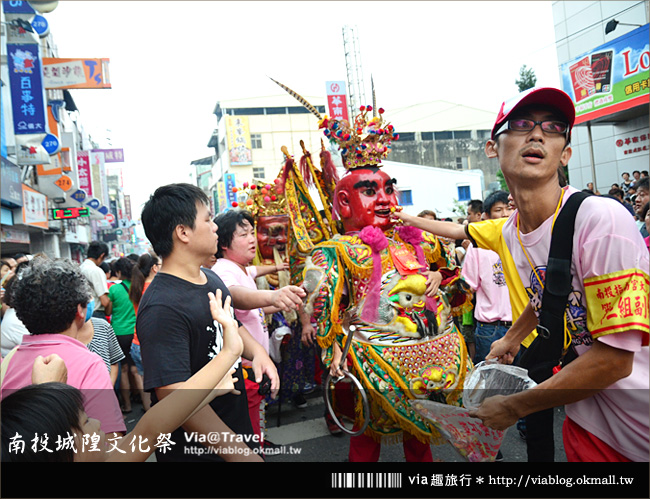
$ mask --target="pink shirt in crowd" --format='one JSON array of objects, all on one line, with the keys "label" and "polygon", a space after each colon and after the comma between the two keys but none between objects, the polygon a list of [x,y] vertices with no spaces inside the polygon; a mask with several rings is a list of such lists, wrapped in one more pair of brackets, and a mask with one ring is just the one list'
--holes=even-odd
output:
[{"label": "pink shirt in crowd", "polygon": [[498,254],[493,251],[474,247],[470,245],[467,250],[461,272],[463,278],[476,293],[476,306],[474,310],[474,318],[478,321],[489,323],[499,321],[512,321],[512,314],[509,294],[504,275],[501,260]]},{"label": "pink shirt in crowd", "polygon": [[[230,288],[235,285],[240,285],[257,291],[257,286],[255,280],[257,274],[257,270],[255,266],[248,266],[245,271],[236,263],[225,258],[219,258],[212,269],[222,280],[226,286]],[[261,308],[246,310],[235,309],[235,313],[237,318],[246,328],[253,338],[259,342],[264,348],[267,353],[269,352],[269,337],[267,328],[264,321],[265,315]],[[242,358],[243,365],[250,366],[250,362]]]},{"label": "pink shirt in crowd", "polygon": [[[650,403],[648,396],[650,353],[648,347],[649,326],[648,322],[649,254],[642,237],[625,207],[615,200],[594,196],[583,201],[576,217],[571,271],[573,278],[567,313],[567,322],[572,334],[573,345],[579,355],[588,351],[594,341],[600,341],[612,347],[634,352],[633,371],[630,375],[591,397],[566,406],[566,413],[569,418],[631,460],[647,462],[650,451],[650,432],[649,423]],[[519,242],[516,223],[518,215],[516,211],[503,226],[503,234],[529,298],[538,316],[541,305],[542,289],[537,276],[544,280],[551,239],[552,215],[537,230],[521,235],[521,241],[537,273],[534,272]],[[578,189],[566,186],[562,204]]]},{"label": "pink shirt in crowd", "polygon": [[35,360],[39,355],[45,357],[55,353],[62,358],[66,365],[68,373],[67,384],[80,389],[84,397],[84,410],[88,416],[101,421],[101,428],[105,433],[116,432],[125,432],[126,428],[119,404],[104,362],[97,354],[89,351],[85,345],[73,338],[60,334],[41,334],[39,335],[26,335],[18,349],[10,359],[3,382],[0,397],[3,398],[14,391],[31,384],[32,368]]}]

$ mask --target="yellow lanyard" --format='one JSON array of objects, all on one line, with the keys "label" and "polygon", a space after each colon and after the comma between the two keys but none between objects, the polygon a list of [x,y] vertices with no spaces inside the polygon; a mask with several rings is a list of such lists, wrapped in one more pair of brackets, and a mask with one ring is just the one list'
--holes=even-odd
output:
[{"label": "yellow lanyard", "polygon": [[[527,259],[531,268],[535,274],[543,290],[544,289],[544,285],[531,260],[522,242],[520,235],[520,215],[518,212],[517,217],[517,225],[516,225],[518,240],[523,252]],[[564,189],[562,189],[560,198],[556,207],[552,223],[551,232],[553,231],[554,225],[561,206],[562,201],[564,193]]]},{"label": "yellow lanyard", "polygon": [[[517,214],[517,225],[516,225],[518,240],[521,248],[529,263],[529,264],[542,288],[544,291],[544,284],[540,277],[529,256],[522,242],[520,234],[520,214]],[[563,316],[564,318],[564,349],[566,350],[570,344],[571,340],[571,336],[567,326],[566,312]],[[563,188],[560,197],[554,213],[551,230],[552,233],[556,219],[560,209],[565,191]]]}]

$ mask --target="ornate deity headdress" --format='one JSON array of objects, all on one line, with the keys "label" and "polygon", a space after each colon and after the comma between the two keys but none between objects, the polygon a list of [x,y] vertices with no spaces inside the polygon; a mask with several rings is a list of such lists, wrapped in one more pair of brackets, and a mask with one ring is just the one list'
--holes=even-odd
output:
[{"label": "ornate deity headdress", "polygon": [[[282,84],[272,79],[277,84],[300,102],[319,119],[319,128],[324,129],[324,134],[329,140],[337,143],[340,149],[343,163],[347,170],[366,165],[381,166],[381,160],[387,157],[391,149],[391,141],[398,140],[399,135],[395,133],[394,126],[383,119],[384,109],[376,107],[375,101],[374,82],[372,87],[373,99],[373,105],[361,106],[352,126],[347,120],[340,120],[323,116],[307,101],[294,91]],[[372,117],[368,114],[372,112]]]},{"label": "ornate deity headdress", "polygon": [[287,203],[283,188],[281,184],[281,179],[278,177],[271,183],[260,181],[244,182],[242,187],[234,187],[232,191],[236,194],[237,200],[232,207],[240,207],[249,211],[255,219],[262,216],[283,215],[287,215]]},{"label": "ornate deity headdress", "polygon": [[[387,157],[391,149],[391,141],[398,140],[399,135],[395,133],[393,125],[386,122],[383,118],[384,108],[375,109],[372,105],[360,106],[360,111],[354,120],[354,127],[345,120],[330,119],[326,115],[319,124],[319,128],[323,128],[325,136],[332,140],[336,141],[339,145],[344,166],[348,170],[367,165],[380,166],[381,160]],[[373,112],[372,118],[368,115]]]}]

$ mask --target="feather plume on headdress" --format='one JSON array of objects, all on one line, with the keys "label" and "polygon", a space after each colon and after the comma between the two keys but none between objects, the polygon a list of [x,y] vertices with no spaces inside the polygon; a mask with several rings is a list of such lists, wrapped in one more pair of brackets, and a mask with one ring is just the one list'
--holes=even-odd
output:
[{"label": "feather plume on headdress", "polygon": [[316,108],[312,105],[305,99],[297,93],[285,85],[269,77],[269,78],[296,99],[306,108],[320,120],[322,119],[322,117]]}]

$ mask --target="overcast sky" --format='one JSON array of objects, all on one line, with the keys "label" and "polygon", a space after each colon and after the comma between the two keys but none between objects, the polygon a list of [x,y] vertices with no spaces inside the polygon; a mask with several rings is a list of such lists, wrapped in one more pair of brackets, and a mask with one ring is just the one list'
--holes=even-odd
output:
[{"label": "overcast sky", "polygon": [[61,1],[54,11],[46,15],[60,57],[110,58],[111,90],[71,90],[84,124],[96,142],[105,147],[123,148],[125,192],[132,195],[134,217],[154,189],[167,183],[189,181],[190,161],[212,155],[213,149],[206,147],[217,121],[212,112],[218,100],[278,94],[280,90],[268,77],[272,77],[304,95],[325,95],[325,81],[346,79],[342,31],[344,24],[357,27],[367,95],[370,95],[370,74],[374,80],[378,104],[385,108],[389,119],[390,109],[435,100],[444,100],[497,113],[500,102],[518,92],[515,83],[522,64],[534,69],[540,86],[561,86],[556,54],[551,2],[387,1],[338,2],[210,1]]}]

